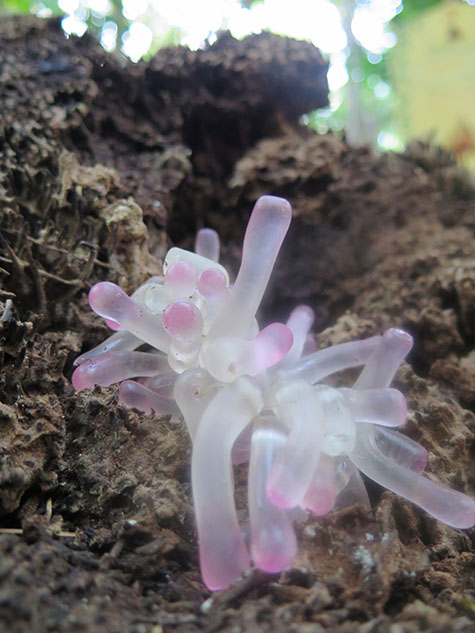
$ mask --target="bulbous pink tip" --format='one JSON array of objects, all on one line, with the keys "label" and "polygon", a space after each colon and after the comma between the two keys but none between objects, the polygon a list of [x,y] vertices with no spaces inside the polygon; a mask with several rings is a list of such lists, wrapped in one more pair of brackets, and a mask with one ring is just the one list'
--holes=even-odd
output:
[{"label": "bulbous pink tip", "polygon": [[296,499],[293,493],[295,486],[295,473],[291,466],[286,462],[283,463],[278,454],[277,458],[267,478],[265,488],[267,497],[272,504],[277,507],[284,510],[288,510],[293,508],[300,503],[301,499]]},{"label": "bulbous pink tip", "polygon": [[283,510],[289,510],[295,507],[296,504],[293,498],[288,496],[285,490],[282,491],[272,485],[266,484],[266,493],[269,500],[274,506]]},{"label": "bulbous pink tip", "polygon": [[190,262],[184,261],[177,261],[169,266],[165,275],[165,284],[174,290],[178,291],[182,291],[185,293],[191,293],[194,289],[196,285],[197,273],[195,267]]},{"label": "bulbous pink tip", "polygon": [[131,380],[127,380],[120,383],[118,394],[118,402],[119,404],[128,408],[135,408],[147,414],[151,413],[152,409],[152,403],[145,397],[144,399],[142,391],[146,393],[150,390],[143,387],[143,385]]},{"label": "bulbous pink tip", "polygon": [[255,340],[259,339],[259,343],[263,351],[264,349],[267,357],[267,367],[271,367],[280,361],[290,349],[293,343],[293,335],[291,330],[285,325],[281,323],[272,323],[261,331],[257,336]]},{"label": "bulbous pink tip", "polygon": [[90,289],[88,297],[89,303],[93,311],[103,317],[111,320],[117,322],[115,317],[121,314],[125,306],[131,301],[127,294],[117,285],[110,282],[99,282]]},{"label": "bulbous pink tip", "polygon": [[255,337],[246,343],[243,347],[241,356],[235,364],[236,370],[241,374],[247,374],[251,376],[255,376],[263,371],[279,362],[285,356],[292,346],[293,342],[293,336],[292,332],[286,325],[279,323],[272,323],[265,328]]},{"label": "bulbous pink tip", "polygon": [[226,290],[226,279],[223,273],[219,269],[210,268],[202,272],[199,277],[197,286],[200,293],[206,298],[217,297],[221,296]]},{"label": "bulbous pink tip", "polygon": [[301,304],[294,308],[289,318],[289,321],[294,320],[298,321],[298,324],[303,323],[306,329],[310,329],[314,321],[315,317],[315,313],[311,307],[303,304]]},{"label": "bulbous pink tip", "polygon": [[[422,450],[419,456],[418,454],[418,461],[414,460],[414,461],[411,465],[411,470],[412,470],[419,473],[423,472],[427,466],[428,462],[428,452],[423,453],[423,451]],[[475,515],[474,513],[474,517],[475,519]]]},{"label": "bulbous pink tip", "polygon": [[264,549],[259,551],[258,553],[254,552],[253,559],[256,566],[267,573],[278,573],[291,565],[296,553],[296,549],[295,535],[292,543],[288,544],[279,551],[267,551]]},{"label": "bulbous pink tip", "polygon": [[90,382],[88,378],[88,366],[93,361],[86,361],[74,370],[71,379],[74,389],[77,391],[90,387]]},{"label": "bulbous pink tip", "polygon": [[110,319],[105,318],[104,320],[107,326],[111,329],[115,331],[118,331],[123,329],[118,323]]},{"label": "bulbous pink tip", "polygon": [[405,352],[407,354],[411,349],[413,345],[413,337],[407,332],[401,329],[397,328],[389,328],[383,335],[383,341],[388,344],[395,348]]},{"label": "bulbous pink tip", "polygon": [[218,235],[213,229],[203,228],[198,231],[195,242],[195,251],[196,253],[213,261],[218,262],[219,259],[220,243]]},{"label": "bulbous pink tip", "polygon": [[305,509],[310,511],[317,516],[324,516],[333,508],[336,498],[336,487],[330,488],[317,488],[316,486],[310,488],[305,495],[301,505]]},{"label": "bulbous pink tip", "polygon": [[203,325],[203,319],[200,311],[193,303],[186,301],[178,301],[169,305],[163,313],[163,326],[166,332],[173,338],[178,341],[187,342],[192,340],[201,334]]}]

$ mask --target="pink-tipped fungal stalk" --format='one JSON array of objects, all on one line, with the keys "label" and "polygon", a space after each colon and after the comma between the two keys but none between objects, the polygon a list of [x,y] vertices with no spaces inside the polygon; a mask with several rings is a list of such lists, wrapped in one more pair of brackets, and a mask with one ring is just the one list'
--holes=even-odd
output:
[{"label": "pink-tipped fungal stalk", "polygon": [[119,404],[131,408],[135,408],[143,412],[148,414],[153,411],[158,415],[172,415],[179,412],[178,406],[173,399],[159,394],[146,386],[135,381],[127,380],[120,384],[119,391]]},{"label": "pink-tipped fungal stalk", "polygon": [[124,329],[143,341],[162,351],[167,350],[169,345],[169,340],[158,316],[153,313],[146,307],[139,304],[132,299],[118,286],[109,282],[100,282],[91,288],[89,295],[89,302],[92,309],[98,314],[106,319],[114,321]]},{"label": "pink-tipped fungal stalk", "polygon": [[195,242],[195,251],[197,254],[214,262],[219,262],[220,246],[220,242],[218,234],[214,230],[207,228],[198,230]]},{"label": "pink-tipped fungal stalk", "polygon": [[[456,527],[471,527],[475,522],[475,501],[464,494],[440,486],[421,475],[427,463],[427,451],[415,441],[393,429],[403,424],[407,414],[405,397],[389,385],[413,343],[409,334],[393,328],[378,336],[318,350],[310,331],[315,314],[306,306],[296,306],[285,325],[277,322],[260,329],[255,318],[292,216],[288,201],[265,195],[257,201],[245,233],[241,268],[231,289],[227,271],[218,263],[220,246],[216,232],[206,228],[198,231],[194,253],[175,247],[169,250],[163,263],[164,276],[151,278],[129,297],[117,286],[107,281],[94,285],[89,294],[90,307],[115,331],[105,342],[77,358],[73,381],[76,390],[119,383],[119,404],[157,415],[182,413],[192,441],[192,486],[198,530],[201,567],[205,583],[213,591],[228,586],[253,563],[262,570],[275,573],[291,564],[297,548],[292,518],[306,511],[319,516],[353,503],[371,507],[360,472],[425,509],[436,518]],[[250,546],[248,550],[239,525],[234,500],[233,465],[249,461],[248,497],[250,526]],[[321,382],[333,373],[361,366],[362,370],[353,388],[335,388]],[[146,343],[151,351],[135,351]]]},{"label": "pink-tipped fungal stalk", "polygon": [[318,395],[309,383],[300,380],[279,384],[275,390],[276,408],[277,417],[289,428],[288,436],[277,456],[268,478],[266,490],[269,498],[273,504],[280,508],[290,509],[299,505],[310,485],[316,462],[318,461],[324,440],[324,411]]},{"label": "pink-tipped fungal stalk", "polygon": [[321,454],[318,460],[309,485],[302,500],[301,505],[304,509],[308,510],[317,516],[322,516],[331,511],[335,503],[336,497],[338,492],[335,474],[335,464],[333,459],[329,455]]},{"label": "pink-tipped fungal stalk", "polygon": [[92,388],[96,385],[107,386],[134,377],[151,377],[167,370],[168,366],[165,359],[161,355],[132,351],[128,352],[112,351],[91,360],[83,362],[74,372],[72,376],[73,387],[78,391],[87,388]]},{"label": "pink-tipped fungal stalk", "polygon": [[[462,493],[445,488],[420,475],[417,471],[395,461],[396,452],[390,460],[379,450],[372,426],[366,423],[361,425],[361,431],[358,435],[358,441],[350,458],[361,471],[385,487],[419,505],[433,516],[454,527],[465,528],[471,527],[475,521],[475,501]],[[387,331],[370,358],[355,385],[356,388],[385,388],[390,384],[400,364],[412,347],[412,338],[405,332],[395,329]]]},{"label": "pink-tipped fungal stalk", "polygon": [[291,564],[296,552],[296,539],[291,520],[287,512],[273,504],[266,492],[267,481],[277,454],[285,443],[286,435],[280,427],[277,418],[271,414],[264,414],[259,419],[252,435],[250,456],[248,496],[251,531],[251,556],[256,565],[261,569],[270,573],[274,573],[280,571]]},{"label": "pink-tipped fungal stalk", "polygon": [[[218,392],[205,410],[196,434],[192,462],[192,478],[193,496],[200,543],[200,558],[203,577],[208,587],[212,589],[224,588],[250,566],[250,558],[240,530],[233,498],[233,483],[231,475],[231,453],[234,442],[243,430],[260,411],[263,405],[261,391],[257,385],[246,378],[241,377]],[[232,415],[225,416],[228,411],[232,411]]]},{"label": "pink-tipped fungal stalk", "polygon": [[243,337],[247,336],[263,296],[279,251],[290,224],[291,218],[291,206],[286,200],[269,196],[262,196],[257,202],[249,221],[244,239],[242,259],[240,269],[227,301],[213,324],[209,335],[211,339],[225,336],[234,337]]},{"label": "pink-tipped fungal stalk", "polygon": [[314,321],[315,317],[314,311],[306,305],[300,305],[293,310],[287,322],[287,326],[290,330],[293,336],[293,343],[291,348],[281,361],[278,367],[288,367],[295,363],[301,357],[308,340],[309,331]]}]

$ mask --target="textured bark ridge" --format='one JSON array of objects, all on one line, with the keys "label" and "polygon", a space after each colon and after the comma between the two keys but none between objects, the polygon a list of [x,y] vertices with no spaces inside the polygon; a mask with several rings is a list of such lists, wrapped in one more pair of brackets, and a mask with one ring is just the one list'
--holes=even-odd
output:
[{"label": "textured bark ridge", "polygon": [[[299,559],[280,578],[253,573],[236,586],[209,598],[199,576],[189,482],[190,446],[184,427],[118,408],[114,387],[75,394],[69,380],[75,355],[104,339],[107,330],[87,308],[87,289],[98,280],[110,280],[130,291],[148,276],[160,271],[161,258],[171,242],[190,248],[195,230],[206,224],[219,231],[226,246],[224,261],[231,266],[237,261],[245,223],[255,198],[264,193],[286,196],[294,206],[294,219],[262,315],[262,323],[285,318],[292,306],[305,301],[317,310],[321,346],[375,334],[393,324],[413,333],[416,347],[395,381],[408,397],[409,416],[405,431],[430,451],[428,477],[475,495],[475,351],[474,186],[445,153],[418,143],[402,155],[373,156],[367,149],[353,149],[334,136],[320,137],[298,126],[299,115],[327,103],[326,64],[311,45],[263,33],[238,42],[225,34],[208,50],[193,52],[180,48],[160,52],[150,63],[128,64],[104,53],[91,37],[66,40],[57,22],[10,18],[0,21],[0,631],[23,632],[153,633],[215,631],[406,633],[475,630],[475,531],[460,532],[436,522],[415,507],[370,484],[374,514],[355,507],[301,525]],[[245,518],[245,469],[236,474],[236,491]]]}]

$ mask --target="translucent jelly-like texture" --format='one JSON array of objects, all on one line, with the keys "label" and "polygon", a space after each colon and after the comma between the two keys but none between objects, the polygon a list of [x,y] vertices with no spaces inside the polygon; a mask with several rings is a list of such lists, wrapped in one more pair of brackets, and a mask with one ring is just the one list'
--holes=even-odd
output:
[{"label": "translucent jelly-like texture", "polygon": [[210,332],[210,337],[230,336],[239,337],[247,335],[266,288],[276,259],[282,243],[291,221],[291,206],[286,200],[269,196],[262,196],[257,202],[249,221],[244,240],[242,259],[238,275],[227,302],[222,311],[218,316]]},{"label": "translucent jelly-like texture", "polygon": [[305,494],[310,484],[316,463],[322,447],[324,435],[324,413],[323,408],[312,386],[302,380],[280,385],[274,394],[277,402],[277,416],[284,424],[290,428],[288,439],[278,454],[268,478],[267,487],[267,493],[272,503],[278,507],[288,509],[299,505]]},{"label": "translucent jelly-like texture", "polygon": [[136,349],[142,342],[139,338],[128,332],[124,331],[120,331],[115,333],[98,346],[81,355],[74,360],[74,365],[80,365],[86,361],[91,360],[109,352],[124,351],[128,351]]},{"label": "translucent jelly-like texture", "polygon": [[281,361],[278,368],[289,367],[294,363],[302,356],[309,332],[315,317],[313,310],[307,306],[301,305],[293,310],[287,322],[287,326],[293,334],[293,343],[291,348]]},{"label": "translucent jelly-like texture", "polygon": [[[364,424],[351,457],[356,466],[369,477],[391,490],[420,506],[435,517],[454,527],[467,528],[475,523],[475,501],[463,494],[438,485],[414,471],[384,456],[380,450],[374,436],[372,425]],[[406,333],[400,330],[392,329],[387,332],[370,358],[356,383],[356,387],[369,388],[383,388],[388,386],[401,362],[412,346],[412,338]]]},{"label": "translucent jelly-like texture", "polygon": [[388,388],[386,389],[372,389],[362,390],[342,389],[338,390],[344,395],[349,408],[356,421],[361,422],[367,422],[384,426],[392,427],[396,427],[404,424],[406,418],[407,410],[406,401],[402,393],[395,389]]},{"label": "translucent jelly-like texture", "polygon": [[301,504],[303,508],[307,509],[317,516],[322,516],[328,513],[333,507],[338,493],[335,478],[335,469],[334,460],[323,453],[318,460],[312,478],[311,482],[305,494]]},{"label": "translucent jelly-like texture", "polygon": [[234,441],[251,420],[262,409],[262,398],[260,389],[252,382],[244,378],[238,378],[235,382],[219,391],[211,401],[205,410],[196,434],[192,460],[192,480],[193,494],[200,544],[200,558],[203,577],[208,587],[212,589],[224,588],[250,566],[250,559],[240,531],[233,499],[233,484],[231,476],[231,452]]},{"label": "translucent jelly-like texture", "polygon": [[286,437],[278,427],[278,422],[274,415],[263,415],[257,422],[252,437],[249,472],[249,510],[251,526],[251,555],[254,562],[260,569],[272,573],[278,572],[291,564],[296,552],[297,547],[295,533],[290,519],[287,513],[271,503],[266,493],[266,482],[277,454],[285,442]]},{"label": "translucent jelly-like texture", "polygon": [[219,237],[215,231],[211,229],[203,228],[198,231],[195,243],[195,252],[199,255],[212,261],[217,262],[219,261],[220,247]]},{"label": "translucent jelly-like texture", "polygon": [[352,450],[355,443],[356,430],[355,421],[341,393],[336,389],[326,386],[321,385],[314,388],[318,396],[323,409],[323,413],[325,422],[325,432],[322,449],[327,455],[335,456]]},{"label": "translucent jelly-like texture", "polygon": [[145,386],[137,382],[130,380],[123,381],[119,388],[119,403],[124,406],[131,408],[135,408],[147,414],[153,411],[159,415],[177,414],[179,410],[174,400],[159,394]]},{"label": "translucent jelly-like texture", "polygon": [[196,287],[197,279],[198,275],[196,270],[192,263],[185,261],[177,261],[169,266],[165,275],[165,287],[171,298],[178,298],[192,295]]},{"label": "translucent jelly-like texture", "polygon": [[331,374],[345,369],[362,365],[366,362],[376,348],[382,337],[377,336],[361,341],[345,343],[314,352],[313,354],[306,356],[292,366],[282,371],[287,379],[294,378],[304,379],[314,384]]},{"label": "translucent jelly-like texture", "polygon": [[180,342],[187,343],[191,346],[199,344],[203,329],[203,319],[200,311],[191,301],[177,301],[172,303],[164,310],[163,317],[163,326],[168,335]]},{"label": "translucent jelly-like texture", "polygon": [[159,318],[144,306],[139,305],[134,301],[118,286],[109,282],[101,282],[92,287],[89,293],[89,302],[93,310],[98,314],[117,323],[123,328],[141,340],[160,350],[165,351],[169,346],[169,340]]},{"label": "translucent jelly-like texture", "polygon": [[[192,442],[192,486],[198,531],[201,567],[205,584],[212,590],[227,587],[253,563],[261,569],[275,574],[292,564],[297,547],[293,523],[308,511],[319,516],[355,503],[371,508],[361,472],[452,526],[469,527],[475,523],[475,500],[436,484],[421,474],[427,463],[427,450],[394,428],[404,425],[407,411],[404,395],[389,385],[412,345],[410,334],[394,328],[380,335],[319,350],[310,332],[315,313],[303,304],[294,308],[286,324],[272,323],[260,328],[255,318],[292,215],[288,201],[266,195],[257,201],[246,229],[241,265],[234,286],[229,283],[229,274],[219,263],[220,242],[215,230],[201,229],[197,234],[194,253],[173,246],[167,253],[163,264],[164,276],[150,278],[130,296],[109,281],[96,284],[89,293],[90,306],[115,331],[106,341],[77,358],[73,381],[76,390],[119,383],[119,404],[144,412],[175,416],[181,411]],[[249,522],[249,550],[240,529],[234,499],[233,465],[249,461],[248,498]],[[331,374],[359,366],[363,367],[353,387],[335,388],[327,379]]]},{"label": "translucent jelly-like texture", "polygon": [[168,369],[168,365],[165,358],[157,354],[129,351],[113,351],[102,355],[100,357],[83,362],[74,372],[72,378],[73,385],[77,391],[87,388],[92,388],[96,385],[107,386],[131,378],[141,376],[154,376]]},{"label": "translucent jelly-like texture", "polygon": [[224,275],[220,270],[214,269],[205,269],[200,275],[198,279],[197,286],[201,294],[209,300],[218,299],[224,295],[227,289],[226,279]]}]

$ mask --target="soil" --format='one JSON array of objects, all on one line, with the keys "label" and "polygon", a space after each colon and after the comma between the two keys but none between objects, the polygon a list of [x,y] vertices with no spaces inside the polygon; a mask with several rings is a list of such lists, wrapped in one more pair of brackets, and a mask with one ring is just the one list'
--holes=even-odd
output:
[{"label": "soil", "polygon": [[[326,63],[312,45],[264,33],[238,42],[225,33],[208,49],[195,52],[179,47],[159,52],[150,62],[135,65],[105,53],[91,37],[65,39],[58,22],[11,17],[0,23],[0,632],[170,633],[325,632],[360,633],[475,632],[475,530],[458,531],[437,522],[418,508],[369,482],[373,513],[353,505],[321,519],[311,518],[299,528],[300,551],[291,569],[273,577],[254,570],[229,589],[211,595],[200,579],[190,485],[190,443],[183,425],[118,407],[115,387],[76,394],[70,382],[74,358],[107,336],[107,328],[88,310],[87,291],[97,281],[110,280],[130,291],[161,268],[161,258],[172,243],[191,248],[195,231],[206,224],[221,233],[224,263],[236,271],[244,228],[255,198],[264,193],[286,196],[294,207],[294,219],[261,313],[261,321],[283,320],[298,302],[315,307],[321,347],[375,334],[390,326],[403,327],[415,336],[415,348],[394,381],[408,398],[409,414],[404,432],[429,449],[428,477],[459,490],[475,494],[475,262],[474,258],[475,192],[474,182],[441,150],[417,141],[404,153],[374,156],[368,148],[352,148],[337,136],[319,136],[298,124],[301,115],[327,103]],[[243,494],[246,472],[237,478],[237,494]]]}]

